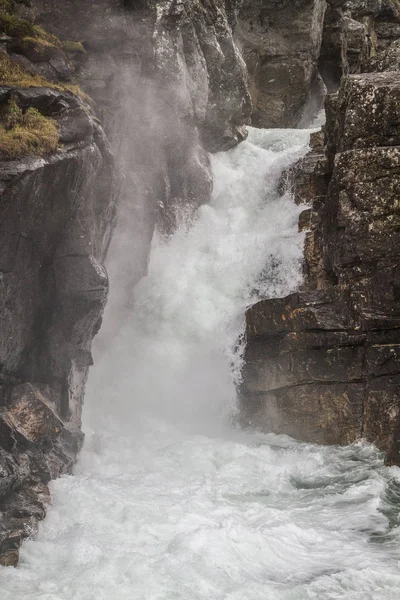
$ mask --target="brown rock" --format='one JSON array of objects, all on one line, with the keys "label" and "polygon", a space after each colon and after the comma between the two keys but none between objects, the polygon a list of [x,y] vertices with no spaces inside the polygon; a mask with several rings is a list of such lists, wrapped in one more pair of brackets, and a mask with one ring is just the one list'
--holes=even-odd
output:
[{"label": "brown rock", "polygon": [[55,413],[51,404],[51,400],[32,384],[28,383],[16,386],[12,389],[10,400],[7,406],[2,409],[0,415],[0,419],[10,428],[12,432],[16,432],[20,435],[27,441],[31,443],[35,443],[45,439],[53,439],[57,437],[61,434],[63,428],[63,424],[61,420]]}]

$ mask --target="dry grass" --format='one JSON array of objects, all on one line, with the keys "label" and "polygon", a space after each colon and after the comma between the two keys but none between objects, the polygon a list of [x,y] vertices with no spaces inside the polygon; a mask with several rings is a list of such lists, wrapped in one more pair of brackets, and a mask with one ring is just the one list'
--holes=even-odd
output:
[{"label": "dry grass", "polygon": [[46,87],[62,91],[68,91],[79,96],[86,102],[91,102],[90,98],[78,85],[66,83],[56,83],[50,82],[40,75],[32,75],[25,70],[21,65],[10,59],[6,53],[0,51],[0,85],[25,88],[34,87]]},{"label": "dry grass", "polygon": [[24,156],[31,155],[41,156],[56,150],[58,145],[59,137],[57,125],[53,119],[44,116],[34,108],[30,108],[24,113],[12,98],[8,104],[4,107],[0,115],[0,160],[13,160]]},{"label": "dry grass", "polygon": [[26,71],[23,67],[14,61],[13,62],[5,52],[0,52],[0,85],[5,85],[25,88],[30,87],[55,87],[48,82],[40,75],[32,75]]}]

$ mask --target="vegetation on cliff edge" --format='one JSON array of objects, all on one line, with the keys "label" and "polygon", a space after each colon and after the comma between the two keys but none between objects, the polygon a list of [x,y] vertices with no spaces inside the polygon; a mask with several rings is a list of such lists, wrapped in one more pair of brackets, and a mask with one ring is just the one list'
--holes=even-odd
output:
[{"label": "vegetation on cliff edge", "polygon": [[37,110],[31,107],[24,112],[17,104],[14,98],[7,103],[0,112],[0,160],[10,160],[31,154],[38,155],[44,155],[57,149],[59,138],[58,128],[56,122],[52,119],[44,116]]}]

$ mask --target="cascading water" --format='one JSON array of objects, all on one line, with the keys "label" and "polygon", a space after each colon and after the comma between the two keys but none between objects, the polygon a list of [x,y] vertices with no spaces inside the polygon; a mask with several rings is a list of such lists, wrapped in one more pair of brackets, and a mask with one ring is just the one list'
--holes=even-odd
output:
[{"label": "cascading water", "polygon": [[18,569],[0,569],[0,600],[175,600],[398,600],[400,589],[398,503],[400,496],[400,470],[384,468],[377,450],[361,443],[348,448],[310,446],[282,436],[243,433],[231,425],[236,406],[235,384],[240,376],[244,308],[259,297],[284,295],[299,284],[302,237],[297,232],[298,208],[288,196],[279,199],[275,187],[283,168],[304,153],[309,131],[251,131],[249,140],[230,152],[213,158],[215,189],[212,205],[201,207],[195,224],[185,224],[168,240],[154,239],[148,275],[136,288],[131,319],[92,373],[87,397],[86,420],[87,441],[73,477],[64,477],[52,484],[53,505],[36,541],[24,544]]}]

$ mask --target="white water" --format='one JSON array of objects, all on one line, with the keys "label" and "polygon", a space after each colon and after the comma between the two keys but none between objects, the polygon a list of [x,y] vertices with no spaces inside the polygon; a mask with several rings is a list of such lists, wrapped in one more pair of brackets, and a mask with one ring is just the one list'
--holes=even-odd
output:
[{"label": "white water", "polygon": [[182,227],[168,242],[155,239],[148,276],[137,287],[131,321],[93,371],[88,392],[86,412],[87,441],[73,476],[52,483],[53,505],[36,541],[24,544],[18,569],[0,569],[0,600],[394,600],[400,599],[398,506],[400,501],[400,470],[383,468],[380,456],[372,447],[360,444],[349,448],[328,448],[303,444],[281,436],[242,433],[230,424],[236,407],[234,381],[240,374],[240,343],[236,343],[243,329],[243,310],[261,293],[268,296],[283,295],[298,285],[302,238],[297,232],[298,209],[289,197],[278,199],[274,188],[282,168],[304,152],[307,131],[252,131],[250,141],[212,161],[216,180],[213,205],[202,208],[193,228]]}]

